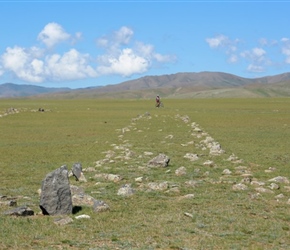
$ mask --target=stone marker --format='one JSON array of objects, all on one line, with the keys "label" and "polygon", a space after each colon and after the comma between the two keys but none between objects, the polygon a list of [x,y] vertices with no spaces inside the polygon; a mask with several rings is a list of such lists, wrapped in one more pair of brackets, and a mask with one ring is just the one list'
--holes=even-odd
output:
[{"label": "stone marker", "polygon": [[68,171],[67,167],[65,165],[46,175],[45,179],[42,182],[41,190],[40,205],[43,214],[45,215],[72,214],[72,200],[70,186],[69,184]]}]

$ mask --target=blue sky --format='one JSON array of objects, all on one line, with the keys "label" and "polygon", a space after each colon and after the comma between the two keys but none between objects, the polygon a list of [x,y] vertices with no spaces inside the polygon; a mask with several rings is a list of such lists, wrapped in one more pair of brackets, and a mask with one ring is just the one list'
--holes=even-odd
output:
[{"label": "blue sky", "polygon": [[253,78],[290,72],[290,1],[188,1],[143,1],[139,0],[131,1],[85,1],[52,1],[28,1],[0,0],[0,84],[8,82],[19,84],[28,84],[49,87],[60,87],[81,88],[119,83],[149,75],[174,74],[180,72],[192,72],[213,71],[224,72],[248,78]]}]

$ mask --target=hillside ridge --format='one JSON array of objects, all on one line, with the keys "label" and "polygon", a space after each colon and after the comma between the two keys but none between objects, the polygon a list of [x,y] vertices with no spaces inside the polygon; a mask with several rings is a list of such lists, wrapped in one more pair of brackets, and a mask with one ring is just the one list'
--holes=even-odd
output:
[{"label": "hillside ridge", "polygon": [[19,85],[11,83],[7,83],[0,85],[0,98],[30,97],[55,98],[147,98],[152,98],[157,92],[164,97],[173,98],[186,98],[201,97],[205,98],[212,97],[254,97],[285,96],[290,96],[290,72],[275,75],[256,78],[246,78],[223,72],[214,72],[205,71],[201,72],[189,72],[152,76],[145,76],[135,79],[122,82],[118,84],[114,84],[103,86],[94,86],[86,88],[73,89],[67,88],[49,88],[32,85]]}]

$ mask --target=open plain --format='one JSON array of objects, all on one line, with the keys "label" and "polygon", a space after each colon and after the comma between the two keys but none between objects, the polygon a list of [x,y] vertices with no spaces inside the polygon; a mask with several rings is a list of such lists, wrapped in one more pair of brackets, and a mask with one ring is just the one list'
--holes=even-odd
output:
[{"label": "open plain", "polygon": [[[154,100],[78,99],[56,100],[55,99],[0,99],[0,193],[1,199],[0,212],[0,249],[225,249],[290,249],[290,176],[289,172],[290,162],[290,98],[280,98],[164,99],[164,108],[154,108]],[[97,213],[87,206],[82,206],[70,215],[71,222],[65,225],[57,225],[55,216],[43,216],[39,207],[39,189],[46,174],[64,165],[70,169],[75,162],[81,163],[86,181],[80,182],[70,176],[70,184],[81,187],[89,195],[108,204],[109,210]],[[10,198],[16,201],[18,206],[27,205],[36,213],[32,216],[8,216],[3,213],[10,209],[3,200]],[[147,162],[162,153],[171,158],[168,167],[151,168]],[[120,195],[119,189],[129,185],[132,189],[132,195]],[[104,177],[109,175],[119,176],[113,181]],[[80,215],[88,215],[82,219],[75,219]]]}]

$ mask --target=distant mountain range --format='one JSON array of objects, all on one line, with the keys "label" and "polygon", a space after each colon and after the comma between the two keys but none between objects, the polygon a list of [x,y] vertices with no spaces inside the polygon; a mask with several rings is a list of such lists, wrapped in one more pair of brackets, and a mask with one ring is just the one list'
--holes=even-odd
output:
[{"label": "distant mountain range", "polygon": [[42,94],[53,93],[67,91],[71,90],[68,88],[48,88],[39,86],[31,85],[19,85],[11,83],[0,84],[0,98],[7,98],[24,97],[37,95]]},{"label": "distant mountain range", "polygon": [[152,98],[159,94],[163,97],[172,98],[211,98],[234,97],[275,97],[290,96],[290,73],[285,73],[277,75],[258,78],[244,78],[231,74],[220,72],[201,72],[197,73],[179,73],[167,75],[155,76],[147,76],[117,84],[98,87],[92,87],[81,89],[59,88],[49,88],[32,85],[19,85],[8,83],[0,85],[0,98],[30,97],[37,98],[128,98]]}]

